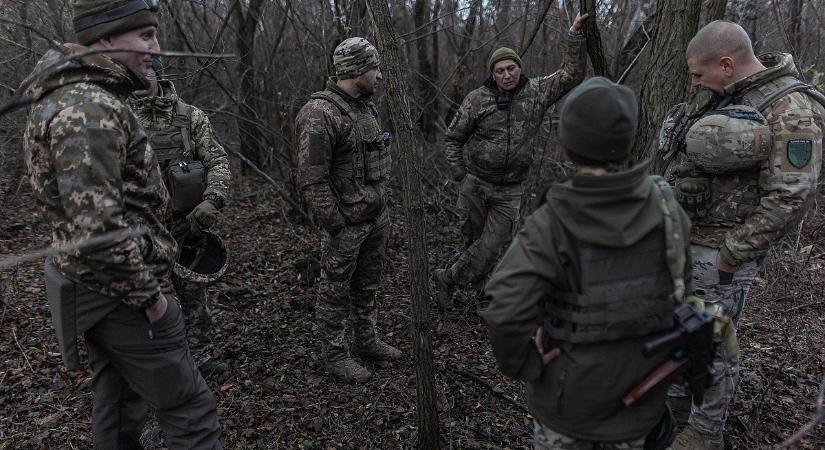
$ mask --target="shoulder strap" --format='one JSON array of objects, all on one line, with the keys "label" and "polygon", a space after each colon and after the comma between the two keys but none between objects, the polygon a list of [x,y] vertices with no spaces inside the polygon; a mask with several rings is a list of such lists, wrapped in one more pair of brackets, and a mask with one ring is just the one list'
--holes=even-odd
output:
[{"label": "shoulder strap", "polygon": [[795,82],[767,96],[757,107],[757,108],[763,115],[768,107],[781,98],[794,92],[803,92],[813,99],[818,103],[825,108],[825,96],[819,90],[812,86],[797,80]]},{"label": "shoulder strap", "polygon": [[175,103],[175,111],[173,120],[173,124],[180,130],[182,142],[183,142],[185,155],[194,160],[196,156],[193,151],[193,145],[191,139],[192,124],[191,121],[191,107],[178,99]]},{"label": "shoulder strap", "polygon": [[662,210],[665,229],[666,249],[666,257],[668,266],[674,285],[674,295],[679,302],[683,302],[685,292],[684,268],[686,263],[685,250],[687,236],[683,235],[682,230],[681,215],[679,211],[679,206],[671,187],[661,176],[652,176],[653,183],[661,199],[660,203]]},{"label": "shoulder strap", "polygon": [[329,90],[325,90],[311,94],[310,99],[323,99],[335,105],[339,110],[350,118],[354,123],[356,120],[355,111],[341,96]]}]

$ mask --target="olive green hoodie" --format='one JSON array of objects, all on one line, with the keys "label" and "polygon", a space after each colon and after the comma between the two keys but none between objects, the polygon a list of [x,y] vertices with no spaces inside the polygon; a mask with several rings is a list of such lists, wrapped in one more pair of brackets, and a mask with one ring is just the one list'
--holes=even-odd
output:
[{"label": "olive green hoodie", "polygon": [[[646,359],[640,350],[650,336],[592,344],[574,344],[552,340],[549,346],[562,348],[561,355],[544,367],[531,338],[543,321],[543,299],[552,290],[564,292],[581,292],[578,241],[610,247],[626,247],[636,243],[664,221],[655,185],[646,172],[647,163],[642,163],[626,171],[598,176],[576,175],[566,182],[554,184],[548,193],[545,204],[526,220],[485,289],[492,302],[483,315],[488,324],[494,352],[501,369],[506,375],[527,381],[529,407],[532,415],[541,423],[556,431],[575,438],[597,441],[616,441],[642,437],[652,430],[664,413],[666,388],[658,389],[633,408],[626,408],[620,399],[669,356],[664,353]],[[685,282],[690,284],[690,254],[686,246]],[[690,223],[682,211],[681,232],[688,236]]]}]

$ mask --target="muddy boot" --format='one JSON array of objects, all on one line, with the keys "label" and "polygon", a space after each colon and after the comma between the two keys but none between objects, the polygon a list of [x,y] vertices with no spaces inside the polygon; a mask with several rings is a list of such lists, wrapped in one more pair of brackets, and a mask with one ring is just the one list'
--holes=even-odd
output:
[{"label": "muddy boot", "polygon": [[721,432],[715,435],[702,433],[695,429],[692,425],[688,424],[686,428],[681,433],[677,435],[675,440],[671,447],[672,450],[725,450],[724,440]]},{"label": "muddy boot", "polygon": [[346,383],[363,383],[367,381],[371,378],[371,372],[350,357],[348,357],[335,361],[327,361],[325,364],[325,370],[339,381]]},{"label": "muddy boot", "polygon": [[401,351],[377,338],[376,334],[377,312],[375,297],[375,291],[353,291],[352,298],[351,320],[353,327],[354,340],[352,352],[366,360],[377,363],[384,368],[387,362],[400,360],[402,355]]},{"label": "muddy boot", "polygon": [[679,397],[669,396],[667,400],[669,406],[672,412],[678,428],[684,427],[687,424],[690,417],[692,406],[692,397]]},{"label": "muddy boot", "polygon": [[452,296],[455,289],[455,286],[449,273],[449,269],[440,268],[432,271],[431,278],[435,285],[435,298],[441,309],[445,310],[452,307]]},{"label": "muddy boot", "polygon": [[390,345],[379,339],[375,339],[371,345],[364,345],[354,344],[353,353],[366,360],[378,363],[383,363],[401,360],[403,354],[400,350]]}]

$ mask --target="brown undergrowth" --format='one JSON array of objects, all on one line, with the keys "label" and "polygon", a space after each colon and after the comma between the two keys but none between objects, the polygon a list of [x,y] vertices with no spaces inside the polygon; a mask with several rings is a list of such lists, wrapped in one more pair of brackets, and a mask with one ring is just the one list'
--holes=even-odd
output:
[{"label": "brown undergrowth", "polygon": [[[321,372],[313,319],[313,287],[322,238],[285,211],[274,190],[255,177],[236,177],[233,199],[217,229],[230,245],[232,263],[226,277],[212,288],[214,325],[196,329],[203,337],[193,351],[200,362],[211,357],[231,368],[227,376],[207,378],[217,398],[227,448],[411,448],[415,442],[415,381],[411,357],[388,369],[375,368],[375,377],[365,385],[343,387]],[[751,292],[741,326],[742,372],[739,392],[731,410],[727,435],[728,448],[749,449],[773,446],[810,420],[825,365],[823,282],[825,267],[825,214],[821,211],[773,250]],[[70,372],[63,368],[50,322],[41,272],[42,260],[0,271],[0,449],[35,448],[90,448],[91,378],[86,370]],[[497,370],[477,311],[479,301],[472,291],[458,294],[455,307],[443,318],[432,308],[439,414],[444,448],[529,448],[533,422],[526,411],[523,385],[503,377]],[[402,207],[396,204],[384,285],[379,293],[381,330],[387,340],[410,354],[406,251]],[[48,245],[47,233],[26,186],[4,199],[0,221],[0,253],[5,257]],[[440,266],[453,255],[460,241],[453,206],[456,193],[454,184],[425,180],[430,265]],[[800,442],[803,449],[825,448],[825,430],[822,425]]]}]

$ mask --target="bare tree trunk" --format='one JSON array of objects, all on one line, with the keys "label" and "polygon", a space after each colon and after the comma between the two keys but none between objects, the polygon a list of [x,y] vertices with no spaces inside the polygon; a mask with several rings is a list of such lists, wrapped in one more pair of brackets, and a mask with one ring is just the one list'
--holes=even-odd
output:
[{"label": "bare tree trunk", "polygon": [[706,0],[702,16],[701,25],[703,26],[711,22],[724,19],[727,7],[727,0]]},{"label": "bare tree trunk", "polygon": [[585,24],[584,31],[587,41],[587,49],[595,74],[599,76],[603,76],[612,79],[609,68],[603,49],[601,37],[598,29],[596,4],[596,0],[580,0],[580,14],[589,13],[590,17]]},{"label": "bare tree trunk", "polygon": [[258,167],[267,168],[269,163],[265,150],[257,137],[259,133],[255,124],[258,120],[257,113],[256,79],[255,54],[255,38],[260,18],[260,14],[264,4],[264,0],[250,0],[245,13],[241,0],[235,0],[234,7],[239,9],[235,12],[237,31],[236,47],[238,52],[239,61],[237,71],[240,82],[238,95],[239,105],[239,119],[237,123],[239,135],[240,151]]},{"label": "bare tree trunk", "polygon": [[[430,19],[429,12],[429,0],[416,0],[413,9],[414,26],[416,30],[416,45],[418,64],[418,103],[422,104],[437,94],[434,84],[436,82],[436,78],[433,72],[433,65],[428,54],[428,42],[427,35],[430,34],[429,27],[425,26]],[[421,111],[419,124],[422,131],[426,136],[431,137],[435,130],[434,123],[435,119],[438,115],[437,106],[439,102],[432,102],[428,107]]]},{"label": "bare tree trunk", "polygon": [[452,86],[450,110],[448,116],[451,116],[453,112],[457,110],[457,106],[453,105],[460,105],[466,93],[465,84],[465,75],[468,68],[465,60],[465,56],[469,50],[477,23],[480,19],[481,13],[481,1],[474,1],[471,6],[464,29],[464,36],[459,44],[457,53],[459,60],[458,66],[453,77]]},{"label": "bare tree trunk", "polygon": [[387,96],[393,123],[397,134],[404,194],[406,225],[409,241],[409,270],[412,316],[413,320],[411,333],[414,355],[417,386],[417,449],[439,449],[439,438],[438,417],[435,400],[436,396],[429,312],[428,269],[424,231],[424,211],[419,175],[423,160],[420,148],[415,145],[413,125],[407,100],[407,89],[396,39],[393,32],[386,0],[367,0],[374,17],[376,39],[380,49],[387,79]]},{"label": "bare tree trunk", "polygon": [[789,5],[789,21],[787,30],[787,34],[792,53],[798,58],[800,58],[801,47],[801,38],[802,8],[803,4],[802,0],[790,0]]},{"label": "bare tree trunk", "polygon": [[641,93],[639,123],[633,155],[638,159],[654,157],[654,170],[659,169],[659,159],[653,153],[658,132],[665,114],[676,103],[686,96],[688,84],[688,74],[684,53],[688,43],[697,31],[701,9],[701,2],[697,0],[690,1],[678,0],[661,0],[657,8],[651,52]]}]

